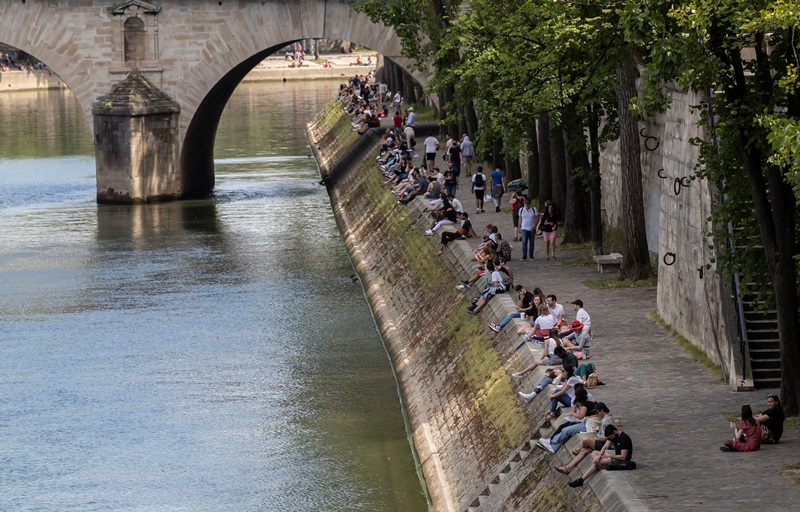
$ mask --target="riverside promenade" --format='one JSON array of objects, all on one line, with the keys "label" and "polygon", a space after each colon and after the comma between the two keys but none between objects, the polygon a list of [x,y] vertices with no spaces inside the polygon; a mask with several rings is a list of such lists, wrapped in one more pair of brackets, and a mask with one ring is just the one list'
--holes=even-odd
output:
[{"label": "riverside promenade", "polygon": [[[481,235],[487,223],[495,224],[513,249],[511,264],[516,284],[523,284],[529,291],[538,286],[547,294],[555,294],[565,309],[565,319],[575,319],[570,301],[581,299],[592,319],[592,358],[605,385],[592,390],[597,399],[606,403],[632,439],[638,470],[616,473],[612,479],[604,472],[589,479],[583,488],[573,491],[566,484],[581,475],[577,468],[569,476],[561,476],[567,499],[574,492],[587,493],[590,486],[608,510],[698,510],[751,511],[757,507],[772,510],[797,510],[800,505],[800,486],[784,475],[780,467],[800,463],[800,427],[787,427],[779,445],[764,445],[761,450],[751,453],[723,453],[717,448],[732,435],[725,413],[739,413],[742,405],[750,404],[755,411],[765,409],[768,390],[737,394],[678,347],[666,331],[646,316],[656,308],[656,287],[595,290],[583,285],[584,281],[605,278],[615,274],[598,274],[595,265],[578,266],[562,265],[560,259],[586,255],[586,251],[557,251],[558,260],[545,260],[543,240],[537,236],[534,261],[521,261],[521,243],[514,242],[510,208],[505,202],[502,211],[495,214],[493,202],[485,203],[486,213],[476,215],[467,177],[462,175],[457,196],[470,216],[476,232]],[[542,345],[522,346],[506,363],[507,373],[518,371],[540,355]],[[496,297],[479,315],[483,325],[499,321],[502,316],[495,311],[502,301],[517,298],[514,292]],[[567,445],[555,455],[547,454],[554,468],[569,461],[572,457]],[[514,382],[515,391],[530,391],[538,379],[532,375]],[[517,321],[513,321],[499,336],[485,327],[490,337],[509,336],[515,339]],[[471,249],[477,247],[478,239],[470,240],[453,244],[468,244]],[[464,298],[463,308],[469,304],[468,297],[475,295],[474,288]],[[439,232],[430,239],[438,248]],[[532,417],[532,424],[537,427],[542,419]],[[543,431],[541,435],[549,437],[551,431]],[[419,165],[419,153],[413,163]],[[587,468],[588,456],[581,468]]]}]

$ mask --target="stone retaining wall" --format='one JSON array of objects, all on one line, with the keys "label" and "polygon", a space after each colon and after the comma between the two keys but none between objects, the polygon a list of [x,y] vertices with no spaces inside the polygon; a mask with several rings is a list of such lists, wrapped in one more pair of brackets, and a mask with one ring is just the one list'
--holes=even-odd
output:
[{"label": "stone retaining wall", "polygon": [[66,86],[57,75],[49,71],[16,71],[0,72],[0,92],[9,92],[33,90],[62,89],[66,89]]},{"label": "stone retaining wall", "polygon": [[[713,230],[708,220],[714,204],[715,186],[704,179],[692,179],[699,156],[697,147],[689,141],[704,135],[698,124],[700,114],[694,107],[702,102],[701,95],[673,88],[669,90],[672,98],[671,108],[664,113],[640,122],[642,169],[648,248],[658,257],[658,312],[664,320],[706,354],[728,374],[732,385],[739,386],[743,378],[735,326],[736,319],[727,278],[715,273],[715,266],[705,269],[715,255],[709,246],[713,241],[704,237]],[[603,204],[611,227],[622,226],[619,143],[615,141],[607,145],[601,159]],[[676,184],[675,179],[682,180],[683,185]]]},{"label": "stone retaining wall", "polygon": [[[473,269],[472,253],[466,242],[453,242],[445,256],[436,257],[433,242],[422,235],[427,222],[422,198],[402,208],[383,184],[375,162],[378,147],[374,146],[329,189],[335,214],[349,252],[355,264],[396,371],[433,510],[449,511],[486,510],[601,510],[601,506],[592,490],[567,498],[563,483],[542,451],[532,448],[549,404],[545,399],[523,409],[512,384],[508,369],[529,363],[530,351],[525,347],[517,351],[518,339],[504,334],[493,341],[477,317],[466,314],[464,296],[453,286]],[[343,134],[337,127],[341,121],[328,110],[311,123],[308,137],[324,171],[336,165],[343,143],[316,146],[332,132]],[[488,307],[503,313],[514,308],[510,297],[505,294],[492,300]],[[537,380],[545,369],[539,368],[530,377]],[[615,498],[609,498],[608,504],[619,505]],[[328,156],[327,148],[337,148]]]}]

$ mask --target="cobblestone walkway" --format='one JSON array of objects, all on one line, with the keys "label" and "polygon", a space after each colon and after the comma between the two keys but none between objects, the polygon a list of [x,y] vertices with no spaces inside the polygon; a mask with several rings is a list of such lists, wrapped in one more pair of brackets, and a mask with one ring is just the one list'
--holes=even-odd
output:
[{"label": "cobblestone walkway", "polygon": [[[593,340],[592,356],[606,385],[595,390],[595,396],[608,404],[634,442],[634,457],[639,469],[624,474],[634,490],[651,510],[687,510],[701,508],[705,510],[750,511],[759,508],[770,510],[800,510],[800,488],[781,472],[780,466],[800,463],[800,428],[788,428],[779,446],[766,446],[754,453],[723,453],[717,448],[732,434],[722,413],[738,412],[743,404],[750,404],[755,412],[766,407],[767,389],[745,394],[734,392],[705,368],[697,364],[677,346],[663,329],[647,318],[647,313],[656,309],[656,287],[628,289],[593,290],[583,285],[583,281],[602,278],[594,266],[572,266],[545,260],[543,240],[537,237],[534,261],[520,261],[521,243],[514,242],[509,205],[505,204],[501,213],[495,213],[491,201],[485,204],[486,214],[474,215],[475,207],[467,186],[457,194],[470,216],[477,233],[482,236],[485,224],[494,223],[513,247],[511,267],[517,283],[529,289],[539,285],[546,294],[556,293],[569,321],[575,318],[569,301],[581,299],[592,319]],[[577,255],[557,250],[559,260]],[[602,279],[615,275],[604,273]],[[487,317],[484,321],[498,321]]]}]

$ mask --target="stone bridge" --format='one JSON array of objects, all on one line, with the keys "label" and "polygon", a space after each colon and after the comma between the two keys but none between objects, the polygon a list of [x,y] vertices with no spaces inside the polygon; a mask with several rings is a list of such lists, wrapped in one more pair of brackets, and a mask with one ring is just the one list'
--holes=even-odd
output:
[{"label": "stone bridge", "polygon": [[[48,65],[73,92],[93,131],[97,168],[98,202],[134,202],[208,196],[214,186],[213,147],[218,122],[229,97],[245,75],[264,58],[290,43],[306,39],[325,38],[347,40],[374,50],[408,70],[411,62],[401,55],[401,44],[394,31],[353,10],[354,0],[150,0],[5,0],[0,3],[0,41],[24,51]],[[423,74],[411,73],[421,84],[427,81]]]}]

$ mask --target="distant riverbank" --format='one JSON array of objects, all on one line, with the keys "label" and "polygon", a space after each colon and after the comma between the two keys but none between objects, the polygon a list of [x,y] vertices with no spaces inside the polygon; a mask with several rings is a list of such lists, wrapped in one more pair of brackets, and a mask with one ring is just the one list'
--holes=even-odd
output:
[{"label": "distant riverbank", "polygon": [[[321,55],[319,60],[306,60],[301,67],[291,67],[292,62],[280,56],[272,56],[259,63],[243,80],[243,82],[307,80],[338,79],[344,77],[351,77],[356,74],[365,74],[376,68],[378,58],[375,52],[370,53]],[[55,73],[47,70],[37,70],[33,71],[18,71],[0,72],[0,92],[9,92],[54,89],[66,89],[65,85]],[[362,61],[372,60],[372,65],[356,65],[359,55]],[[329,67],[325,67],[325,62],[329,63]]]}]

